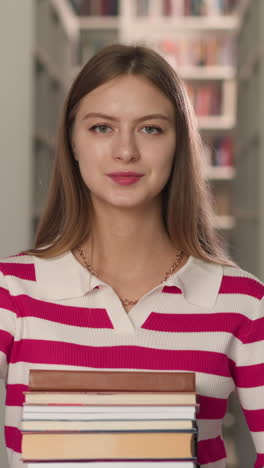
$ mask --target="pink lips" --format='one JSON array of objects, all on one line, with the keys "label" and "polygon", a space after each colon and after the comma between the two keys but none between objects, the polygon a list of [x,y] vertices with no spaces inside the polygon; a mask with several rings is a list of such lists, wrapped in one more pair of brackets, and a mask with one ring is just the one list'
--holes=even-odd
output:
[{"label": "pink lips", "polygon": [[129,172],[116,172],[107,174],[113,181],[120,185],[130,185],[135,183],[138,182],[143,175],[143,174],[127,171]]}]

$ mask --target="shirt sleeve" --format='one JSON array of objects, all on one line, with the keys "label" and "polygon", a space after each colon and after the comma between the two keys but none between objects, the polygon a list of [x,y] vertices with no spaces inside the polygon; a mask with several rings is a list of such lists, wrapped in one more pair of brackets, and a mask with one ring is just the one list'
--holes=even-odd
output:
[{"label": "shirt sleeve", "polygon": [[6,380],[7,372],[8,368],[8,364],[15,335],[16,323],[16,314],[14,304],[10,295],[5,278],[1,270],[1,264],[0,266],[0,378]]},{"label": "shirt sleeve", "polygon": [[248,321],[248,325],[246,331],[242,340],[239,344],[236,354],[236,361],[234,364],[234,378],[241,406],[245,416],[255,447],[257,455],[254,468],[260,468],[264,467],[264,298],[260,299],[253,298],[253,310],[252,319]]}]

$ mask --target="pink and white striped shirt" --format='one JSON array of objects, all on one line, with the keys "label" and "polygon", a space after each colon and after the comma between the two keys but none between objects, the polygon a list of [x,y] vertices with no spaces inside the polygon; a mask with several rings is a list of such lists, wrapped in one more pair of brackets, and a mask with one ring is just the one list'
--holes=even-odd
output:
[{"label": "pink and white striped shirt", "polygon": [[23,391],[27,390],[29,369],[34,368],[50,369],[172,371],[196,371],[197,389],[200,399],[198,456],[202,468],[226,468],[226,453],[221,434],[221,429],[229,395],[236,388],[255,444],[257,455],[255,468],[264,467],[264,309],[263,304],[264,286],[257,278],[242,269],[210,263],[191,257],[181,269],[142,297],[129,313],[124,310],[118,297],[109,285],[92,276],[89,290],[89,279],[87,270],[77,261],[70,251],[56,258],[42,259],[27,255],[13,256],[0,261],[0,374],[7,384],[5,434],[10,468],[27,468],[21,461],[21,440],[20,425]]}]

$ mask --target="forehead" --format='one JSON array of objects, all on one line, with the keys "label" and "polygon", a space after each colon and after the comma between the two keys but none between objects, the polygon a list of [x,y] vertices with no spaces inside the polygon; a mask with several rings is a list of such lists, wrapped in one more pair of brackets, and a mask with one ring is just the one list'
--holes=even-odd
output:
[{"label": "forehead", "polygon": [[164,93],[145,77],[130,75],[118,77],[109,81],[98,87],[83,97],[79,106],[78,113],[81,115],[88,111],[105,112],[120,113],[124,113],[128,111],[156,113],[162,110],[170,115],[174,113],[174,108],[172,102],[166,97]]}]

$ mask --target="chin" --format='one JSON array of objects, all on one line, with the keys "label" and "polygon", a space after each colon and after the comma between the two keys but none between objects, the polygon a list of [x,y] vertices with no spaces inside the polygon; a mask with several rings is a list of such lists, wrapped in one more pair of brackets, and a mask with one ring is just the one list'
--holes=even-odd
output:
[{"label": "chin", "polygon": [[146,208],[145,209],[156,202],[158,197],[145,197],[133,196],[132,194],[124,196],[124,193],[123,196],[113,196],[105,197],[107,196],[102,197],[96,196],[94,199],[96,205],[100,206],[104,205],[106,207],[118,209],[122,210],[124,209],[131,210],[135,209]]},{"label": "chin", "polygon": [[117,198],[119,199],[114,199],[104,200],[104,203],[108,205],[110,207],[124,209],[133,209],[145,206],[146,204],[146,200],[132,199],[132,197],[124,199]]},{"label": "chin", "polygon": [[121,203],[113,203],[108,205],[110,205],[114,208],[121,209],[119,210],[126,209],[134,209],[139,208],[145,206],[145,204],[143,203],[138,203],[125,202]]}]

